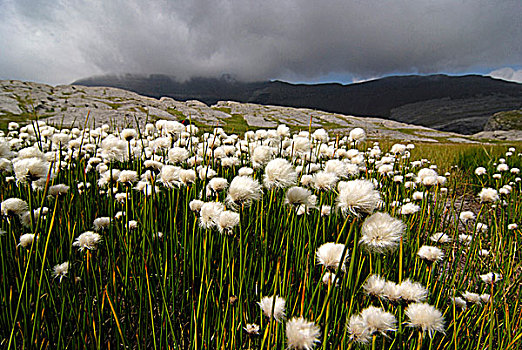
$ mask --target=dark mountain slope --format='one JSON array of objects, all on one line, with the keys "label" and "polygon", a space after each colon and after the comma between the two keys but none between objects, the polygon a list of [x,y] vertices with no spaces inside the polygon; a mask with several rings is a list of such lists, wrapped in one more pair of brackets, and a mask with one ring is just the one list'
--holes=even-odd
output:
[{"label": "dark mountain slope", "polygon": [[442,130],[469,134],[481,131],[490,116],[497,112],[522,108],[522,84],[513,83],[477,75],[455,76],[440,75],[422,76],[393,76],[360,83],[345,85],[333,83],[323,84],[294,84],[278,81],[245,83],[236,81],[224,75],[221,79],[207,78],[194,78],[185,82],[178,82],[173,78],[162,75],[138,76],[132,74],[122,76],[103,76],[78,80],[73,84],[92,86],[106,86],[122,88],[153,97],[168,96],[178,100],[196,99],[208,104],[213,104],[220,100],[231,100],[242,102],[312,108],[332,112],[358,116],[376,116],[436,128]]}]

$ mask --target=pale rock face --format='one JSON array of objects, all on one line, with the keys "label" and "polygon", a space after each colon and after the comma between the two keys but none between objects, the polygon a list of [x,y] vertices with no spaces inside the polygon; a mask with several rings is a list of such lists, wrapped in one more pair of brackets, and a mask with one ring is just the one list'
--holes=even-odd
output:
[{"label": "pale rock face", "polygon": [[[83,120],[89,111],[96,110],[96,123],[105,124],[115,122],[121,126],[134,124],[137,119],[143,134],[158,131],[152,123],[146,128],[147,115],[172,121],[179,120],[186,116],[190,116],[191,120],[207,126],[226,125],[232,115],[242,115],[245,125],[266,128],[271,127],[275,128],[282,124],[306,128],[311,124],[312,128],[319,129],[324,122],[334,126],[326,130],[330,136],[349,128],[353,140],[363,141],[365,137],[385,137],[405,141],[419,141],[438,142],[434,137],[448,137],[458,142],[474,142],[457,134],[437,131],[427,128],[379,118],[363,118],[319,111],[311,109],[276,106],[267,106],[249,103],[241,103],[230,101],[220,101],[214,106],[208,106],[199,101],[191,100],[183,102],[167,97],[155,99],[117,88],[62,85],[54,87],[48,85],[30,82],[25,83],[18,81],[0,81],[0,109],[19,116],[27,106],[22,106],[13,95],[28,95],[28,100],[39,101],[51,116],[46,121],[59,124],[63,118],[64,125],[70,125],[75,120]],[[479,137],[501,138],[505,139],[516,138],[522,139],[521,132],[512,135],[505,131],[495,131]],[[278,136],[285,136],[289,133],[286,127],[281,126],[277,132]],[[325,140],[325,133],[321,132],[315,137]],[[226,108],[231,110],[229,114],[216,108]],[[400,129],[409,129],[408,133],[401,132]],[[116,99],[121,102],[113,103]],[[181,129],[177,122],[177,128]]]}]

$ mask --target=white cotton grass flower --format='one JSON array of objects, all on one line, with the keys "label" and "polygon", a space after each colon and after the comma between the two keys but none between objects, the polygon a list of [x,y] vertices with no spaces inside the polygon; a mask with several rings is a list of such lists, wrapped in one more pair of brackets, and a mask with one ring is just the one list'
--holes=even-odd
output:
[{"label": "white cotton grass flower", "polygon": [[399,208],[399,214],[402,215],[411,215],[421,210],[420,206],[415,204],[411,202],[410,202],[403,205]]},{"label": "white cotton grass flower", "polygon": [[94,232],[90,231],[86,231],[78,236],[75,241],[72,245],[77,246],[80,251],[82,251],[85,249],[91,250],[95,250],[97,249],[97,245],[100,241],[102,237],[98,234]]},{"label": "white cotton grass flower", "polygon": [[263,182],[264,186],[268,189],[279,188],[284,188],[292,186],[297,183],[297,174],[293,166],[285,159],[279,158],[272,160],[266,165],[263,178]]},{"label": "white cotton grass flower", "polygon": [[479,192],[478,196],[480,200],[481,203],[490,203],[497,202],[500,198],[496,189],[490,188],[484,188]]},{"label": "white cotton grass flower", "polygon": [[459,308],[463,310],[466,310],[467,308],[467,304],[465,300],[463,298],[459,297],[452,297],[450,298],[455,306],[455,307]]},{"label": "white cotton grass flower", "polygon": [[58,184],[56,185],[50,186],[48,189],[48,194],[51,196],[55,196],[53,197],[65,195],[69,190],[69,186],[68,186],[64,184]]},{"label": "white cotton grass flower", "polygon": [[[201,180],[211,179],[217,175],[217,172],[209,166],[204,166],[206,167],[199,167],[198,170],[198,175]],[[181,177],[181,170],[180,172],[180,179]],[[188,170],[192,171],[194,170],[190,169]]]},{"label": "white cotton grass flower", "polygon": [[345,266],[347,259],[349,256],[349,250],[345,249],[345,245],[340,243],[329,242],[323,244],[317,249],[316,254],[317,263],[324,266],[325,268],[330,269],[336,271],[341,264],[341,270],[345,271]]},{"label": "white cotton grass flower", "polygon": [[300,182],[302,186],[312,186],[314,183],[314,179],[313,175],[306,174],[302,176]]},{"label": "white cotton grass flower", "polygon": [[138,228],[138,222],[135,220],[132,220],[128,221],[127,225],[129,230],[134,230]]},{"label": "white cotton grass flower", "polygon": [[485,294],[480,294],[479,296],[481,303],[488,304],[491,300],[491,295],[487,293],[483,293]]},{"label": "white cotton grass flower", "polygon": [[349,134],[349,140],[352,142],[361,142],[365,140],[366,138],[366,134],[363,128],[355,128],[351,130]]},{"label": "white cotton grass flower", "polygon": [[392,164],[387,164],[387,163],[379,166],[377,170],[379,174],[384,175],[392,175],[394,170],[394,165]]},{"label": "white cotton grass flower", "polygon": [[195,199],[189,202],[189,207],[191,211],[199,212],[200,211],[202,207],[205,202],[202,201],[197,199]]},{"label": "white cotton grass flower", "polygon": [[179,175],[181,168],[176,166],[168,165],[166,165],[162,167],[160,175],[161,182],[167,187],[171,188],[175,186],[179,186],[181,183],[180,178],[179,180]]},{"label": "white cotton grass flower", "polygon": [[438,175],[436,171],[432,169],[428,168],[424,168],[420,170],[419,171],[417,175],[417,179],[420,180],[418,181],[424,184],[424,180],[429,177],[435,178],[436,179]]},{"label": "white cotton grass flower", "polygon": [[95,231],[99,231],[104,229],[108,227],[109,226],[111,222],[111,218],[109,217],[99,217],[101,218],[96,218],[93,222],[93,227]]},{"label": "white cotton grass flower", "polygon": [[483,223],[480,222],[476,224],[476,231],[479,232],[483,233],[487,232],[488,228],[489,228],[488,225],[487,225]]},{"label": "white cotton grass flower", "polygon": [[33,157],[13,161],[13,167],[17,180],[23,183],[31,182],[35,182],[41,179],[45,179],[50,171],[50,165],[48,162],[37,157]]},{"label": "white cotton grass flower", "polygon": [[424,196],[424,192],[416,191],[412,194],[412,199],[416,201],[420,201],[423,200]]},{"label": "white cotton grass flower", "polygon": [[475,169],[475,173],[477,176],[481,176],[487,174],[487,172],[486,168],[482,167],[478,167]]},{"label": "white cotton grass flower", "polygon": [[401,294],[401,299],[409,303],[412,302],[416,303],[425,301],[428,295],[427,289],[421,284],[417,282],[414,282],[408,279],[407,279],[398,284],[397,286],[399,290],[400,296]]},{"label": "white cotton grass flower", "polygon": [[243,167],[238,170],[238,175],[241,176],[252,176],[254,172],[254,170],[252,168],[248,167]]},{"label": "white cotton grass flower", "polygon": [[320,328],[313,322],[308,321],[302,317],[293,317],[286,324],[287,349],[306,350],[312,350],[316,343],[320,342],[319,338],[320,336]]},{"label": "white cotton grass flower", "polygon": [[227,203],[233,206],[242,205],[246,207],[250,206],[252,202],[260,199],[262,195],[262,189],[260,183],[256,180],[249,176],[236,176],[231,182],[228,189],[228,194],[226,199]]},{"label": "white cotton grass flower", "polygon": [[27,202],[21,199],[17,198],[10,198],[1,202],[0,206],[2,215],[6,216],[21,215],[28,210],[28,206]]},{"label": "white cotton grass flower", "polygon": [[399,154],[401,155],[405,153],[406,149],[406,145],[400,144],[395,144],[391,146],[390,153],[397,154],[395,155]]},{"label": "white cotton grass flower", "polygon": [[324,169],[325,172],[335,174],[339,178],[345,178],[358,175],[359,173],[359,168],[356,164],[348,163],[341,161],[337,159],[331,159],[326,162]]},{"label": "white cotton grass flower", "polygon": [[499,163],[497,167],[497,171],[502,172],[508,171],[509,170],[509,166],[508,165],[504,163]]},{"label": "white cotton grass flower", "polygon": [[211,228],[217,225],[221,213],[223,212],[225,208],[223,204],[219,202],[206,202],[201,206],[200,211],[199,223],[200,227],[207,229]]},{"label": "white cotton grass flower", "polygon": [[350,336],[350,340],[357,343],[364,344],[368,344],[371,339],[371,334],[365,320],[364,320],[360,314],[356,315],[352,315],[349,320],[346,327]]},{"label": "white cotton grass flower", "polygon": [[218,177],[214,177],[216,178],[213,178],[209,181],[207,186],[214,192],[216,193],[220,191],[225,190],[228,186],[228,180],[224,178]]},{"label": "white cotton grass flower", "polygon": [[331,213],[331,206],[327,205],[322,205],[320,209],[321,216],[329,216]]},{"label": "white cotton grass flower", "polygon": [[494,284],[498,282],[502,279],[501,275],[493,272],[488,272],[490,273],[484,274],[479,276],[482,281],[487,284]]},{"label": "white cotton grass flower", "polygon": [[192,169],[180,169],[179,172],[178,177],[179,175],[179,179],[184,185],[188,185],[194,183],[195,183],[196,178],[196,174],[194,170]]},{"label": "white cotton grass flower", "polygon": [[512,224],[508,224],[507,228],[509,229],[507,230],[514,230],[518,228],[518,225],[515,223],[510,223]]},{"label": "white cotton grass flower", "polygon": [[474,213],[470,211],[464,211],[459,214],[459,218],[462,222],[466,223],[471,220],[475,220],[475,218],[476,218]]},{"label": "white cotton grass flower", "polygon": [[359,242],[368,252],[384,253],[394,250],[401,238],[405,229],[405,225],[401,220],[391,217],[390,214],[378,212],[366,218],[362,225],[361,234],[362,234]]},{"label": "white cotton grass flower", "polygon": [[174,164],[178,164],[184,162],[188,159],[190,154],[188,150],[184,148],[178,147],[173,147],[175,148],[171,148],[168,152],[168,159],[170,163]]},{"label": "white cotton grass flower", "polygon": [[330,285],[334,283],[335,280],[335,285],[337,286],[339,281],[336,278],[336,274],[332,272],[328,271],[326,271],[323,275],[322,279],[322,283],[326,285]]},{"label": "white cotton grass flower", "polygon": [[20,236],[19,240],[19,244],[16,246],[22,246],[22,247],[27,249],[33,242],[36,237],[35,234],[31,234],[27,233],[29,234],[24,234]]},{"label": "white cotton grass flower", "polygon": [[61,264],[58,264],[53,267],[53,272],[52,274],[53,278],[58,278],[59,276],[59,282],[61,282],[62,278],[65,277],[68,272],[69,267],[69,263],[68,261]]},{"label": "white cotton grass flower", "polygon": [[417,256],[422,259],[430,263],[433,263],[442,260],[444,257],[444,252],[439,248],[432,246],[422,245],[417,252]]},{"label": "white cotton grass flower", "polygon": [[123,129],[120,133],[121,138],[126,141],[128,142],[137,137],[137,133],[135,129]]},{"label": "white cotton grass flower", "polygon": [[248,323],[250,324],[245,324],[247,325],[243,328],[247,333],[249,335],[259,335],[260,327],[260,326],[254,323]]},{"label": "white cotton grass flower", "polygon": [[218,219],[217,220],[217,227],[220,233],[230,233],[234,227],[236,227],[240,222],[240,214],[232,211],[222,211],[219,215]]},{"label": "white cotton grass flower", "polygon": [[422,332],[427,332],[431,338],[434,332],[438,332],[445,333],[444,318],[439,310],[432,306],[426,303],[413,303],[408,306],[405,310],[405,314],[409,319],[408,326],[418,328],[422,330]]},{"label": "white cotton grass flower", "polygon": [[442,232],[437,232],[439,233],[434,233],[430,238],[430,240],[436,243],[449,243],[453,240],[448,235]]},{"label": "white cotton grass flower", "polygon": [[472,241],[474,236],[465,234],[460,234],[458,237],[460,242],[465,245],[469,245]]},{"label": "white cotton grass flower", "polygon": [[382,296],[383,298],[388,300],[393,303],[399,302],[401,300],[402,296],[402,292],[400,287],[395,282],[391,281],[386,281],[382,292]]},{"label": "white cotton grass flower", "polygon": [[394,315],[388,312],[386,312],[382,309],[374,306],[369,306],[369,307],[361,311],[360,315],[365,323],[369,333],[373,335],[379,333],[385,335],[385,332],[390,331],[396,331],[396,327],[397,321]]},{"label": "white cotton grass flower", "polygon": [[257,147],[253,150],[251,158],[254,168],[256,168],[266,164],[271,160],[273,154],[273,150],[271,147],[267,146],[261,146]]},{"label": "white cotton grass flower", "polygon": [[490,253],[489,250],[485,249],[481,249],[480,251],[479,249],[478,255],[482,257],[486,257],[489,256]]},{"label": "white cotton grass flower", "polygon": [[258,303],[263,313],[266,317],[273,318],[278,322],[282,322],[285,316],[285,306],[286,302],[284,298],[277,296],[266,296],[261,299]]},{"label": "white cotton grass flower", "polygon": [[138,181],[139,177],[136,171],[130,170],[122,170],[119,174],[117,181],[124,184],[130,184],[134,183]]},{"label": "white cotton grass flower", "polygon": [[467,291],[466,290],[463,294],[462,292],[462,298],[467,301],[466,302],[475,304],[479,305],[483,302],[482,301],[479,294]]},{"label": "white cotton grass flower", "polygon": [[285,197],[285,202],[286,204],[295,205],[308,205],[309,203],[309,198],[312,194],[311,191],[305,188],[296,186],[293,186],[287,190]]},{"label": "white cotton grass flower", "polygon": [[313,175],[314,183],[314,187],[319,190],[323,190],[328,191],[334,189],[337,182],[338,182],[338,178],[336,174],[323,171],[320,171]]},{"label": "white cotton grass flower", "polygon": [[371,214],[378,206],[381,200],[381,195],[375,188],[374,183],[368,180],[353,180],[351,181],[344,182],[340,190],[337,200],[337,206],[345,216],[351,214],[357,216],[361,213],[366,213]]},{"label": "white cotton grass flower", "polygon": [[363,286],[363,289],[367,295],[373,296],[376,297],[382,297],[383,295],[384,288],[386,283],[385,279],[378,275],[373,274],[366,281]]}]

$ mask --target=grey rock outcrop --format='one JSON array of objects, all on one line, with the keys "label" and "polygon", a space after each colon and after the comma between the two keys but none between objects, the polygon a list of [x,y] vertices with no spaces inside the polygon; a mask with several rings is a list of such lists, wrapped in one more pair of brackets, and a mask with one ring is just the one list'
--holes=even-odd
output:
[{"label": "grey rock outcrop", "polygon": [[189,119],[200,127],[226,126],[236,133],[250,129],[275,127],[279,124],[285,124],[295,129],[326,128],[332,136],[336,134],[345,135],[352,129],[358,127],[364,128],[369,137],[411,141],[436,142],[476,142],[471,137],[449,132],[444,132],[420,126],[379,118],[350,116],[311,109],[243,103],[231,101],[219,101],[210,107],[200,101],[192,100],[181,102],[168,97],[154,98],[142,96],[136,93],[116,88],[76,86],[72,85],[51,86],[42,84],[9,80],[0,82],[0,121],[3,125],[12,120],[20,121],[34,119],[34,116],[56,125],[94,127],[104,124],[135,127],[136,122],[143,126],[147,122],[163,119],[179,120]]}]

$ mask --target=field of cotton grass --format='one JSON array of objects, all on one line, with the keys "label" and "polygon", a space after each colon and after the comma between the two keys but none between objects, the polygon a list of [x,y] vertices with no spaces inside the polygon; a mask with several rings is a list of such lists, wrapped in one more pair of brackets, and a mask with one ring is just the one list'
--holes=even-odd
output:
[{"label": "field of cotton grass", "polygon": [[[13,122],[1,136],[0,149],[1,244],[0,347],[10,349],[60,349],[64,348],[145,349],[520,349],[522,342],[520,257],[522,205],[520,173],[522,151],[509,145],[502,146],[502,157],[468,155],[443,172],[427,159],[413,159],[415,145],[398,143],[385,148],[367,140],[363,129],[348,130],[346,135],[330,135],[323,129],[292,134],[287,126],[235,135],[216,127],[211,133],[200,133],[195,126],[160,120],[141,129],[114,130],[109,127],[57,129],[40,121],[21,127]],[[466,168],[466,161],[480,162],[477,167]]]}]

